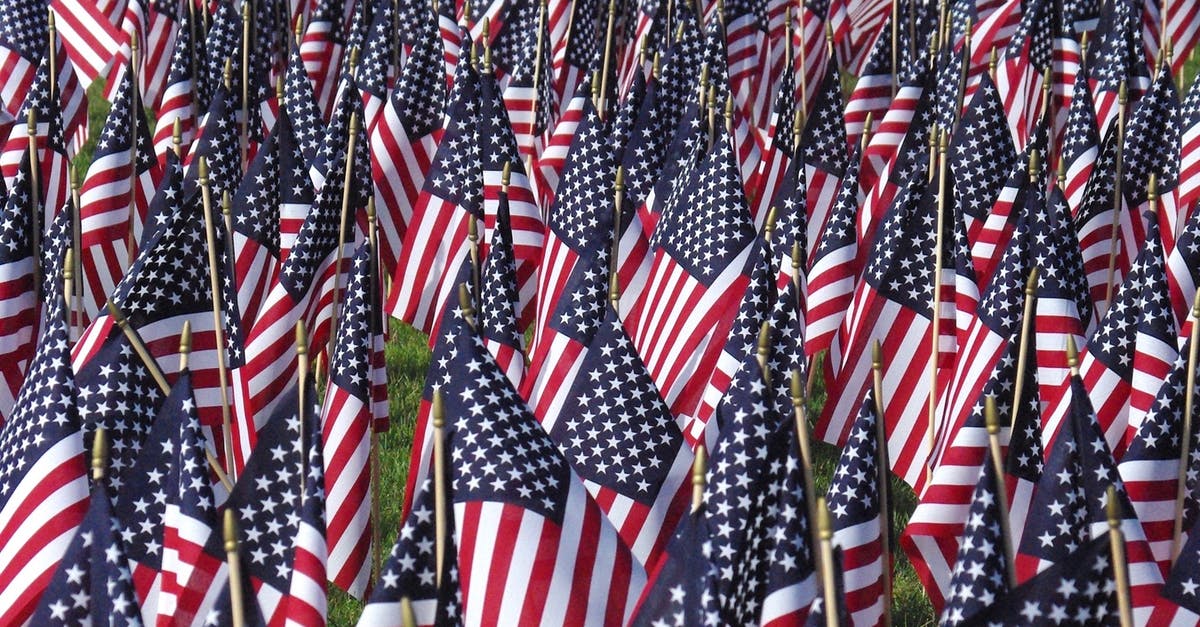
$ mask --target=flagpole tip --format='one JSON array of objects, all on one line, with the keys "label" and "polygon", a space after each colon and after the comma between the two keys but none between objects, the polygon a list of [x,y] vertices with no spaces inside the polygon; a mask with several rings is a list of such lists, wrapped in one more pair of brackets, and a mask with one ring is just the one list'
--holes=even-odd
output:
[{"label": "flagpole tip", "polygon": [[222,214],[226,216],[231,215],[231,196],[230,191],[227,189],[222,192],[222,201],[221,206]]},{"label": "flagpole tip", "polygon": [[445,412],[443,396],[440,389],[434,389],[432,393],[431,407],[432,423],[435,429],[440,429],[444,427],[445,423]]},{"label": "flagpole tip", "polygon": [[223,522],[223,532],[224,546],[227,553],[234,553],[238,550],[237,527],[237,523],[235,514],[233,508],[227,508],[224,513]]},{"label": "flagpole tip", "polygon": [[882,366],[882,349],[879,340],[874,340],[872,344],[872,370],[880,370]]},{"label": "flagpole tip", "polygon": [[1039,268],[1035,266],[1030,271],[1025,288],[1025,293],[1027,298],[1033,296],[1035,293],[1038,282]]},{"label": "flagpole tip", "polygon": [[1073,335],[1067,335],[1066,341],[1067,363],[1073,374],[1078,374],[1078,351],[1075,340]]},{"label": "flagpole tip", "polygon": [[108,441],[107,430],[103,427],[97,427],[94,436],[92,450],[91,467],[93,480],[100,480],[104,478],[106,469],[109,446]]},{"label": "flagpole tip", "polygon": [[190,320],[185,320],[181,333],[180,338],[179,352],[183,355],[187,355],[191,352],[192,344],[192,328]]},{"label": "flagpole tip", "polygon": [[306,355],[308,346],[306,326],[302,320],[297,322],[295,328],[295,341],[296,351],[298,355]]},{"label": "flagpole tip", "polygon": [[418,625],[412,603],[409,597],[403,596],[400,605],[401,621],[402,627],[417,627]]},{"label": "flagpole tip", "polygon": [[68,247],[64,253],[63,268],[63,277],[66,282],[71,282],[74,277],[74,249]]},{"label": "flagpole tip", "polygon": [[985,398],[984,411],[985,423],[987,431],[991,436],[999,433],[999,423],[996,399],[993,395],[987,395]]},{"label": "flagpole tip", "polygon": [[1109,485],[1106,494],[1106,512],[1108,525],[1111,530],[1119,529],[1121,525],[1121,517],[1120,508],[1115,485]]},{"label": "flagpole tip", "polygon": [[209,171],[207,158],[203,155],[198,155],[198,181],[202,187],[208,185]]},{"label": "flagpole tip", "polygon": [[799,408],[803,403],[804,383],[800,368],[795,368],[791,370],[790,385],[790,397],[794,408]]},{"label": "flagpole tip", "polygon": [[825,496],[818,496],[816,505],[817,523],[819,539],[824,541],[832,539],[832,525],[829,511]]},{"label": "flagpole tip", "polygon": [[503,164],[502,177],[501,183],[503,187],[506,188],[510,185],[512,166],[512,162],[507,161]]},{"label": "flagpole tip", "polygon": [[706,486],[707,458],[707,451],[705,445],[702,443],[697,446],[692,466],[693,499],[692,506],[692,512],[697,511],[703,503]]}]

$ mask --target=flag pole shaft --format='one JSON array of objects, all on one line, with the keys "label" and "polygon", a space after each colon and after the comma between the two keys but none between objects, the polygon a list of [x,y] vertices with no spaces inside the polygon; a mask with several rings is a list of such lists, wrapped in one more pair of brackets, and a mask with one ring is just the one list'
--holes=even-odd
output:
[{"label": "flag pole shaft", "polygon": [[[222,314],[222,305],[218,265],[215,227],[212,212],[211,189],[207,159],[201,155],[198,167],[199,181],[202,197],[209,270],[210,288],[212,307],[222,414],[223,440],[225,448],[225,470],[236,479],[236,470],[233,462],[232,437],[232,423],[228,393],[228,384],[227,359]],[[228,194],[226,190],[223,202],[228,202]]]},{"label": "flag pole shaft", "polygon": [[298,478],[301,509],[305,501],[304,486],[307,463],[307,451],[305,430],[309,399],[307,397],[307,391],[309,372],[307,332],[302,320],[298,320],[295,329],[295,347],[298,365],[297,380],[298,384],[297,393],[297,414],[299,426],[298,444],[302,471]]},{"label": "flag pole shaft", "polygon": [[[374,413],[374,386],[372,382],[370,397],[371,401],[370,446],[369,460],[370,466],[370,476],[372,535],[372,559],[373,573],[378,574],[381,570],[383,557],[382,550],[382,535],[379,493],[381,472],[379,450],[379,436],[376,426],[376,417]],[[379,268],[378,263],[378,242],[375,201],[373,195],[368,198],[367,210],[370,281],[368,293],[369,302],[371,355],[373,360],[375,352],[374,338],[381,332],[382,321],[379,317],[380,307],[378,289]]]},{"label": "flag pole shaft", "polygon": [[899,0],[891,0],[891,22],[890,26],[891,46],[891,95],[894,98],[898,90],[899,84],[899,33],[900,7]]},{"label": "flag pole shaft", "polygon": [[818,563],[820,570],[826,627],[839,627],[840,619],[836,597],[837,591],[832,542],[832,527],[829,510],[824,496],[809,500],[816,500],[815,509],[817,513],[816,527],[817,527],[819,559]]},{"label": "flag pole shaft", "polygon": [[812,473],[812,462],[808,420],[806,406],[806,398],[803,393],[804,389],[800,369],[793,369],[791,373],[791,399],[793,407],[793,415],[796,425],[798,444],[805,481],[806,507],[809,518],[810,536],[812,546],[817,547],[820,543],[820,537],[813,522],[817,516],[814,479]]},{"label": "flag pole shaft", "polygon": [[245,600],[243,596],[242,570],[238,552],[237,526],[235,514],[233,508],[226,508],[224,515],[224,541],[229,575],[228,580],[233,627],[243,627],[245,623]]},{"label": "flag pole shaft", "polygon": [[129,159],[130,163],[129,180],[127,249],[128,257],[131,264],[137,249],[137,243],[135,235],[138,224],[137,206],[138,148],[139,139],[138,132],[140,128],[139,116],[144,116],[141,106],[139,83],[139,46],[136,34],[132,34],[130,40],[131,53],[130,66],[130,149]]},{"label": "flag pole shaft", "polygon": [[1025,298],[1022,325],[1018,339],[1018,351],[1017,368],[1014,379],[1012,412],[1010,422],[1010,429],[1014,428],[1019,412],[1019,408],[1023,398],[1026,378],[1025,374],[1028,362],[1030,335],[1035,312],[1037,278],[1038,274],[1036,266],[1031,271],[1025,287]]},{"label": "flag pole shaft", "polygon": [[609,0],[604,52],[602,68],[599,104],[598,108],[602,119],[607,118],[608,92],[609,75],[611,71],[612,56],[615,43],[615,27],[616,11],[615,0]]},{"label": "flag pole shaft", "polygon": [[[182,331],[180,337],[180,344],[179,348],[180,362],[179,370],[181,374],[188,369],[192,342],[191,321],[189,320],[184,322]],[[221,467],[215,456],[206,444],[205,449],[205,453],[209,466],[227,491],[232,491],[233,486],[228,477],[224,472]]]},{"label": "flag pole shaft", "polygon": [[1183,510],[1188,491],[1187,484],[1187,473],[1189,460],[1191,456],[1192,428],[1192,415],[1195,399],[1196,371],[1200,354],[1200,291],[1198,291],[1191,311],[1192,325],[1189,335],[1189,346],[1184,403],[1182,435],[1174,519],[1171,558],[1172,565],[1177,560],[1181,547],[1181,540],[1183,521]]},{"label": "flag pole shaft", "polygon": [[[536,37],[535,54],[533,76],[533,97],[530,102],[529,141],[531,142],[527,159],[533,156],[537,140],[535,134],[537,130],[538,118],[540,111],[540,83],[542,74],[545,70],[543,62],[544,47],[546,43],[544,35],[547,16],[547,0],[543,0],[539,3],[538,30]],[[526,175],[532,177],[532,173],[529,167],[532,163],[531,159],[526,167]]]},{"label": "flag pole shaft", "polygon": [[435,495],[435,530],[436,584],[440,588],[442,580],[446,549],[446,536],[448,532],[447,492],[444,451],[445,412],[441,389],[433,391],[432,406],[434,491]]},{"label": "flag pole shaft", "polygon": [[342,265],[345,246],[347,239],[347,224],[350,219],[350,209],[351,189],[359,124],[358,113],[353,111],[349,123],[349,132],[345,157],[343,184],[337,253],[335,260],[334,287],[332,303],[330,330],[326,354],[331,353],[338,326],[341,284]]},{"label": "flag pole shaft", "polygon": [[[1123,202],[1124,148],[1127,111],[1127,84],[1122,80],[1119,90],[1117,129],[1117,145],[1114,184],[1113,199],[1113,218],[1111,224],[1110,248],[1106,288],[1105,309],[1109,308],[1114,292],[1114,282],[1120,235],[1120,219]],[[1103,317],[1103,312],[1099,312],[1098,316]]]},{"label": "flag pole shaft", "polygon": [[58,64],[56,44],[57,40],[56,18],[53,9],[48,9],[48,53],[49,75],[49,100],[56,103],[58,88]]},{"label": "flag pole shaft", "polygon": [[1121,627],[1133,627],[1132,608],[1124,538],[1117,499],[1117,492],[1114,486],[1110,485],[1106,494],[1110,548],[1118,605],[1120,623]]},{"label": "flag pole shaft", "polygon": [[136,330],[129,326],[124,314],[111,298],[107,303],[107,309],[115,324],[120,328],[162,393],[166,396],[170,391],[170,387],[158,363],[149,352]]},{"label": "flag pole shaft", "polygon": [[30,238],[33,261],[33,267],[35,302],[41,303],[43,289],[41,271],[41,236],[43,232],[43,226],[42,221],[43,211],[40,206],[39,157],[38,152],[36,107],[30,106],[27,115],[27,144],[29,167],[30,219]]},{"label": "flag pole shaft", "polygon": [[[941,313],[941,283],[945,260],[943,256],[947,186],[948,161],[946,157],[947,145],[947,134],[943,130],[937,139],[938,143],[938,193],[936,206],[934,266],[932,279],[932,303],[931,308],[932,326],[929,368],[929,380],[930,386],[927,411],[927,440],[930,458],[926,467],[927,476],[931,476],[937,429],[938,381],[940,353]],[[884,418],[881,412],[880,421]]]},{"label": "flag pole shaft", "polygon": [[76,169],[74,166],[69,170],[70,177],[72,208],[71,222],[73,247],[77,252],[74,256],[74,280],[72,289],[70,293],[75,304],[73,308],[76,314],[71,326],[74,337],[78,338],[81,334],[84,314],[83,310],[82,281],[81,245],[80,194],[80,184]]},{"label": "flag pole shaft", "polygon": [[248,151],[249,133],[249,72],[251,24],[250,13],[250,0],[243,0],[241,7],[242,33],[241,60],[241,101],[239,143],[241,168],[246,168]]},{"label": "flag pole shaft", "polygon": [[995,485],[997,493],[996,498],[997,507],[999,511],[1000,525],[1005,562],[1007,569],[1007,582],[1009,587],[1014,589],[1017,585],[1013,549],[1012,545],[1007,492],[1005,476],[1004,460],[999,435],[999,419],[995,396],[985,396],[985,419],[988,435],[990,458],[996,478]]},{"label": "flag pole shaft", "polygon": [[880,342],[875,340],[872,347],[872,382],[877,420],[877,474],[880,514],[881,573],[883,610],[883,624],[887,627],[892,624],[891,610],[893,585],[891,568],[892,560],[890,500],[890,489],[888,475],[890,466],[888,450],[888,441],[883,409],[882,359]]},{"label": "flag pole shaft", "polygon": [[971,62],[972,34],[974,23],[973,18],[968,17],[966,24],[963,47],[961,53],[960,74],[958,78],[956,101],[957,105],[952,114],[953,124],[957,125],[961,117],[965,103],[964,103]]}]

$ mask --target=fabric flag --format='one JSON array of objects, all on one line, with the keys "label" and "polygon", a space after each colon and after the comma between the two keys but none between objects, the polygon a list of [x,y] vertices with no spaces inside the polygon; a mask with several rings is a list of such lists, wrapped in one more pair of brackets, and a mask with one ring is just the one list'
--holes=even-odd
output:
[{"label": "fabric flag", "polygon": [[[696,415],[702,399],[700,386],[686,386],[687,381],[709,379],[716,368],[717,360],[747,284],[746,265],[754,245],[754,230],[741,181],[731,134],[718,129],[711,151],[690,170],[666,200],[651,242],[652,263],[646,287],[623,321],[657,386],[676,418],[690,420]],[[703,224],[703,233],[699,236],[694,226]]]},{"label": "fabric flag", "polygon": [[369,247],[365,242],[355,254],[345,292],[344,315],[339,324],[329,370],[330,376],[321,417],[325,466],[324,471],[327,506],[326,535],[329,546],[329,580],[360,599],[367,589],[371,566],[373,527],[379,522],[372,520],[371,467],[372,433],[377,419],[372,402],[374,334],[379,318]]},{"label": "fabric flag", "polygon": [[0,13],[4,18],[0,23],[0,97],[8,114],[15,117],[27,93],[48,40],[48,28],[44,18],[47,4],[37,0],[6,0],[0,7]]},{"label": "fabric flag", "polygon": [[996,86],[1002,97],[1007,115],[1009,129],[1018,150],[1024,150],[1031,138],[1034,126],[1043,118],[1042,89],[1043,73],[1052,71],[1052,48],[1059,22],[1054,4],[1045,0],[1025,4],[1017,29],[1004,51],[996,71]]},{"label": "fabric flag", "polygon": [[[143,109],[130,80],[125,79],[101,133],[101,139],[80,191],[81,265],[83,269],[83,305],[89,319],[95,319],[102,309],[105,300],[131,265],[133,252],[137,250],[147,214],[147,208],[160,175],[151,142],[151,130],[142,114]],[[137,128],[131,130],[131,119]]]},{"label": "fabric flag", "polygon": [[417,20],[411,51],[382,110],[376,127],[370,134],[370,153],[379,223],[380,258],[385,272],[394,277],[403,242],[427,174],[431,169],[442,133],[442,114],[445,103],[445,76],[438,62],[442,52],[432,13],[421,11],[422,20]]},{"label": "fabric flag", "polygon": [[881,525],[881,512],[888,511],[880,501],[879,484],[880,444],[878,440],[878,418],[873,392],[868,390],[841,455],[826,497],[833,524],[832,543],[842,551],[844,569],[843,573],[847,608],[854,624],[874,624],[880,619],[883,608],[882,568],[892,568],[890,563],[884,565],[880,545],[881,533],[889,533],[890,525]]},{"label": "fabric flag", "polygon": [[292,116],[296,129],[297,137],[304,154],[307,166],[312,164],[326,130],[325,121],[316,103],[313,86],[308,77],[301,54],[297,47],[288,58],[288,63],[284,72],[284,102],[280,108]]},{"label": "fabric flag", "polygon": [[1082,205],[1086,189],[1099,153],[1100,141],[1100,130],[1098,126],[1086,72],[1081,71],[1076,74],[1073,96],[1068,113],[1059,159],[1066,177],[1064,181],[1063,190],[1068,200],[1073,216]]},{"label": "fabric flag", "polygon": [[436,502],[432,479],[427,479],[419,487],[419,493],[413,498],[414,508],[401,525],[396,542],[380,572],[369,601],[364,608],[358,624],[364,627],[404,627],[400,612],[402,599],[407,598],[411,603],[418,627],[457,626],[462,624],[462,606],[456,548],[452,543],[455,530],[453,517],[446,517],[446,551],[440,587],[437,584],[435,550],[437,539],[434,520]]},{"label": "fabric flag", "polygon": [[156,116],[154,135],[154,152],[161,166],[165,166],[166,154],[173,149],[173,131],[175,120],[179,120],[181,145],[185,155],[194,140],[198,124],[197,113],[199,103],[196,91],[197,79],[194,62],[197,52],[193,33],[192,12],[184,11],[180,19],[172,51],[169,55],[170,63],[161,95],[161,99],[155,110]]},{"label": "fabric flag", "polygon": [[885,22],[892,5],[879,0],[835,0],[829,3],[829,23],[833,33],[834,48],[838,55],[839,65],[845,67],[848,72],[858,75],[861,71],[873,43]]},{"label": "fabric flag", "polygon": [[35,263],[32,238],[30,197],[28,180],[29,162],[27,155],[22,161],[14,181],[16,186],[4,202],[0,233],[0,291],[2,295],[0,314],[0,336],[4,339],[0,365],[0,425],[12,416],[20,389],[25,380],[27,368],[36,348],[38,328],[38,297],[35,291]]},{"label": "fabric flag", "polygon": [[308,14],[308,22],[299,49],[306,71],[313,86],[314,93],[319,110],[324,112],[323,119],[328,120],[332,111],[344,50],[343,32],[344,27],[342,18],[343,4],[329,0],[317,0]]},{"label": "fabric flag", "polygon": [[1129,577],[1136,620],[1144,620],[1161,588],[1163,579],[1119,477],[1116,466],[1087,398],[1087,392],[1080,377],[1072,375],[1070,385],[1070,415],[1051,448],[1041,480],[1030,510],[1047,514],[1032,516],[1017,548],[1016,562],[1019,578],[1026,580],[1056,564],[1074,562],[1072,553],[1090,538],[1103,537],[1103,531],[1107,530],[1106,489],[1115,484],[1128,558]]},{"label": "fabric flag", "polygon": [[1150,81],[1145,63],[1140,24],[1140,15],[1134,2],[1115,2],[1104,4],[1093,42],[1089,47],[1089,57],[1086,63],[1092,84],[1092,89],[1098,124],[1106,140],[1116,127],[1120,82],[1125,81],[1130,102],[1135,101],[1148,88]]},{"label": "fabric flag", "polygon": [[[332,160],[328,165],[328,181],[318,192],[301,228],[295,244],[284,259],[277,280],[272,286],[256,320],[245,337],[246,363],[233,371],[233,394],[237,409],[233,426],[234,459],[238,466],[244,464],[254,446],[256,434],[296,372],[295,328],[297,321],[303,321],[308,330],[309,354],[313,359],[328,349],[334,308],[342,303],[334,303],[334,293],[344,299],[345,274],[351,268],[348,259],[361,235],[355,227],[357,214],[366,206],[370,187],[367,149],[360,137],[355,142],[355,154],[347,155],[349,140],[349,118],[361,111],[361,101],[350,82],[340,100],[331,132],[341,138],[342,150],[331,150]],[[342,224],[343,184],[347,181],[346,168],[352,168],[347,191],[349,213]],[[343,233],[347,241],[338,242]]]},{"label": "fabric flag", "polygon": [[482,261],[479,294],[480,309],[479,314],[481,333],[484,342],[500,369],[505,372],[514,387],[521,389],[526,372],[526,356],[524,346],[524,338],[517,316],[519,304],[518,278],[512,243],[508,195],[502,191],[499,198],[495,226],[492,231],[486,259]]},{"label": "fabric flag", "polygon": [[[548,24],[544,22],[537,22],[538,8],[534,3],[529,3],[522,9],[531,13],[535,19],[526,30],[507,28],[504,33],[511,32],[518,41],[514,43],[513,60],[510,66],[510,73],[504,89],[504,99],[508,109],[512,127],[517,139],[523,162],[534,163],[541,154],[543,136],[550,126],[551,119],[557,109],[557,101],[555,95]],[[495,54],[501,57],[503,35],[495,46]],[[540,38],[542,44],[539,57],[537,42]]]},{"label": "fabric flag", "polygon": [[[47,589],[85,514],[89,501],[83,434],[77,410],[77,398],[69,353],[69,338],[61,285],[56,275],[46,276],[46,326],[10,417],[0,430],[0,538],[0,623],[21,624],[31,619],[39,599]],[[61,256],[54,260],[61,266]]]},{"label": "fabric flag", "polygon": [[[456,339],[461,355],[448,382],[441,388],[447,416],[447,455],[453,484],[456,539],[466,623],[508,623],[520,620],[588,625],[623,625],[644,585],[645,572],[565,460],[494,363],[479,338],[469,332]],[[471,414],[471,407],[478,407],[490,420],[482,422]],[[463,374],[468,371],[478,373],[470,378]],[[589,573],[579,580],[574,573]]]},{"label": "fabric flag", "polygon": [[[881,25],[879,34],[847,99],[844,116],[847,130],[847,138],[851,145],[858,145],[865,130],[865,125],[868,114],[872,117],[876,126],[880,124],[891,109],[893,89],[898,84],[899,68],[892,68],[892,35],[891,16]],[[907,39],[901,38],[897,52],[901,60],[908,56]],[[907,30],[902,26],[901,31]]]},{"label": "fabric flag", "polygon": [[459,73],[449,97],[446,130],[413,211],[413,216],[404,237],[387,304],[390,313],[435,338],[443,305],[458,286],[449,283],[460,262],[468,257],[468,224],[470,220],[482,221],[484,217],[484,180],[480,159],[481,143],[476,131],[481,127],[479,78],[470,63],[459,64]]},{"label": "fabric flag", "polygon": [[649,570],[655,566],[690,497],[689,475],[692,458],[691,449],[658,392],[610,303],[603,312],[561,410],[552,422],[544,421],[550,435],[636,558]]},{"label": "fabric flag", "polygon": [[1128,233],[1122,233],[1123,257],[1134,259],[1145,242],[1147,227],[1144,211],[1148,208],[1149,183],[1151,175],[1156,176],[1159,201],[1157,209],[1161,226],[1160,231],[1164,253],[1169,254],[1174,248],[1176,235],[1182,222],[1186,221],[1186,214],[1180,214],[1173,193],[1179,178],[1180,140],[1181,142],[1178,92],[1170,71],[1160,71],[1149,91],[1132,106],[1126,130],[1122,192],[1132,211],[1133,240]]},{"label": "fabric flag", "polygon": [[[802,155],[806,166],[805,177],[807,184],[807,242],[814,243],[820,242],[838,193],[839,186],[849,162],[844,123],[840,79],[835,66],[831,64],[818,91],[817,100],[812,109],[801,139]],[[810,256],[814,253],[815,249],[810,251]]]},{"label": "fabric flag", "polygon": [[90,84],[102,75],[117,53],[121,36],[113,22],[99,10],[98,4],[73,0],[51,0],[49,7],[54,12],[57,30],[71,61],[85,84]]},{"label": "fabric flag", "polygon": [[652,627],[656,625],[679,623],[687,625],[721,625],[721,610],[716,592],[720,575],[715,563],[709,523],[705,508],[689,513],[680,523],[668,546],[660,567],[646,588],[630,623],[631,627]]},{"label": "fabric flag", "polygon": [[566,102],[544,142],[543,150],[536,163],[535,176],[535,187],[539,196],[539,206],[548,207],[553,205],[568,154],[573,145],[587,107],[594,105],[591,95],[591,78],[586,78]]},{"label": "fabric flag", "polygon": [[1193,213],[1200,196],[1200,88],[1193,83],[1182,103],[1179,112],[1180,140],[1179,182],[1176,188],[1176,201],[1183,215],[1189,216]]},{"label": "fabric flag", "polygon": [[1155,610],[1152,619],[1162,621],[1173,621],[1172,624],[1186,624],[1200,620],[1200,601],[1197,597],[1200,590],[1200,572],[1197,572],[1197,558],[1200,554],[1200,535],[1194,525],[1187,532],[1188,541],[1181,547],[1179,556],[1170,572],[1163,589],[1163,597],[1167,601]]},{"label": "fabric flag", "polygon": [[242,179],[242,167],[239,149],[239,131],[236,124],[237,102],[232,92],[221,82],[213,92],[207,111],[200,122],[196,139],[185,161],[185,166],[189,190],[198,188],[199,174],[199,157],[205,157],[209,171],[209,181],[214,199],[220,199],[224,192],[228,190],[232,194]]},{"label": "fabric flag", "polygon": [[[325,568],[326,558],[323,529],[324,491],[320,440],[322,436],[315,391],[310,382],[304,393],[305,405],[301,416],[299,386],[291,385],[281,396],[259,434],[259,440],[225,505],[237,513],[241,535],[239,549],[248,558],[243,576],[250,580],[268,625],[286,619],[300,625],[318,624],[325,611]],[[225,555],[223,537],[214,533],[203,549],[213,557]]]},{"label": "fabric flag", "polygon": [[753,125],[764,126],[770,113],[772,88],[772,73],[763,71],[769,64],[769,33],[768,2],[764,0],[737,0],[724,4],[724,19],[726,26],[726,39],[730,85],[736,104]]},{"label": "fabric flag", "polygon": [[562,102],[571,94],[575,94],[593,67],[598,67],[602,51],[606,10],[601,2],[587,2],[578,4],[571,3],[569,24],[564,37],[556,38],[551,57],[555,80],[555,91],[558,101]]},{"label": "fabric flag", "polygon": [[[373,7],[371,21],[364,35],[361,58],[356,77],[363,99],[363,125],[369,137],[373,133],[383,107],[386,102],[393,69],[392,64],[393,56],[396,52],[395,32],[396,22],[393,15],[393,5],[386,3],[376,3]],[[364,3],[361,10],[356,15],[363,16],[368,5]]]},{"label": "fabric flag", "polygon": [[1059,562],[1020,585],[996,603],[976,615],[977,624],[1004,625],[1056,624],[1069,621],[1078,624],[1107,625],[1120,625],[1117,606],[1115,577],[1110,551],[1110,541],[1106,531],[1093,539],[1082,538],[1071,543],[1075,546],[1069,553],[1069,558]]},{"label": "fabric flag", "polygon": [[995,603],[1003,602],[1008,590],[1009,573],[1006,556],[1008,538],[1004,537],[999,500],[1008,497],[998,489],[996,466],[989,459],[983,463],[970,507],[970,513],[964,524],[965,531],[949,586],[950,594],[938,620],[941,625],[956,625],[964,623]]},{"label": "fabric flag", "polygon": [[[860,182],[861,153],[856,151],[851,154],[841,180],[819,241],[814,243],[807,280],[806,332],[804,337],[806,354],[814,356],[831,348],[852,301],[858,276],[860,275],[856,218],[864,197]],[[781,205],[788,212],[806,212],[804,176],[797,171],[794,175],[797,179],[792,192]],[[805,254],[805,262],[810,261]],[[802,251],[810,250],[805,246]]]},{"label": "fabric flag", "polygon": [[50,582],[32,618],[32,624],[52,626],[62,625],[97,624],[137,626],[141,624],[138,598],[134,591],[130,569],[121,537],[121,526],[113,514],[106,483],[101,479],[93,484],[87,512]]}]

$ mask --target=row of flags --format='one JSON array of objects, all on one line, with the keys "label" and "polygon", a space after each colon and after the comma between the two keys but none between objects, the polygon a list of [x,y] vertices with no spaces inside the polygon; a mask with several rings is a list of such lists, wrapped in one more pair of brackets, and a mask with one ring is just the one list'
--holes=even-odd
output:
[{"label": "row of flags", "polygon": [[[715,624],[888,623],[894,551],[908,555],[943,622],[1199,622],[1195,481],[1200,461],[1192,417],[1196,371],[1200,89],[1181,96],[1176,81],[1197,40],[1200,11],[1186,3],[1018,0],[648,3],[548,2],[70,2],[0,1],[0,100],[3,104],[0,352],[0,623],[76,623],[88,618],[175,624],[324,624],[327,580],[365,602],[363,624]],[[432,357],[417,415],[399,537],[389,554],[378,542],[377,434],[390,426],[385,345],[389,315],[429,335]],[[843,448],[825,498],[814,491],[810,435]],[[913,487],[920,502],[900,537],[893,537],[889,472]],[[88,129],[86,87],[101,78],[112,107],[101,129]],[[816,417],[807,410],[818,377],[828,396]],[[95,143],[86,171],[75,167],[86,139]]]}]

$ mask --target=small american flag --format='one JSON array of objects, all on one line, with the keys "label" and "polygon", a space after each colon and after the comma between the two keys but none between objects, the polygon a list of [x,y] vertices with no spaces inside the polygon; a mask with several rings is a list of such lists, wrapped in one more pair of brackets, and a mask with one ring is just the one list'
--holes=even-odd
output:
[{"label": "small american flag", "polygon": [[327,119],[333,105],[344,51],[342,11],[343,5],[332,0],[316,0],[308,17],[308,23],[299,50],[309,79],[312,83],[317,106],[327,114],[321,119]]},{"label": "small american flag", "polygon": [[169,55],[163,54],[170,59],[169,70],[166,75],[160,101],[156,109],[156,121],[154,133],[154,150],[161,166],[165,166],[167,153],[173,151],[173,130],[176,119],[180,122],[181,149],[186,154],[195,138],[198,122],[198,107],[201,100],[196,91],[198,77],[194,75],[193,64],[197,46],[193,34],[192,16],[185,10],[179,20],[178,33],[173,44],[173,50]]},{"label": "small american flag", "polygon": [[0,425],[12,415],[18,394],[26,376],[26,370],[35,352],[38,332],[38,305],[34,281],[36,260],[33,255],[33,232],[30,226],[32,214],[27,180],[29,167],[27,153],[14,179],[16,186],[4,202],[0,224],[0,335],[7,343],[0,358]]},{"label": "small american flag", "polygon": [[508,197],[506,193],[501,192],[496,213],[496,220],[490,240],[486,259],[481,263],[479,320],[483,341],[501,369],[517,389],[522,387],[526,369],[526,357],[524,349],[524,338],[518,320],[519,295],[517,273],[512,244]]},{"label": "small american flag", "polygon": [[324,120],[316,103],[312,85],[305,70],[303,61],[297,48],[290,56],[285,72],[284,95],[284,102],[280,109],[291,115],[299,142],[305,157],[306,165],[310,165],[315,158],[325,127]]},{"label": "small american flag", "polygon": [[47,587],[32,618],[32,624],[54,626],[101,624],[113,626],[141,626],[141,614],[121,536],[121,526],[114,516],[108,494],[109,488],[102,480],[93,484],[88,510]]},{"label": "small american flag", "polygon": [[1086,72],[1080,71],[1076,75],[1072,101],[1069,110],[1059,158],[1063,163],[1066,176],[1063,191],[1067,198],[1073,214],[1078,211],[1082,205],[1086,189],[1099,153],[1100,135]]},{"label": "small american flag", "polygon": [[1080,624],[1118,626],[1115,574],[1110,553],[1110,540],[1106,531],[1093,539],[1081,539],[1070,552],[1069,557],[1030,579],[1000,598],[984,611],[976,615],[979,624],[996,625],[1021,625],[1070,622]]},{"label": "small american flag", "polygon": [[722,624],[721,609],[717,592],[720,574],[713,560],[714,550],[706,508],[702,507],[681,520],[668,546],[662,564],[647,587],[630,623],[631,627],[657,627],[663,625],[703,625],[715,627]]},{"label": "small american flag", "polygon": [[964,533],[950,581],[947,602],[940,615],[941,625],[959,625],[969,620],[1004,597],[1008,591],[1007,539],[1002,532],[1001,510],[999,500],[1009,498],[998,489],[996,467],[989,458],[982,464],[967,518],[964,522]]},{"label": "small american flag", "polygon": [[882,517],[882,513],[889,511],[880,501],[882,496],[878,490],[881,444],[878,440],[878,419],[873,392],[868,389],[847,439],[826,497],[832,520],[833,545],[842,549],[843,563],[851,567],[843,573],[847,608],[854,624],[874,624],[880,619],[883,608],[882,568],[892,569],[892,564],[884,564],[880,546],[881,533],[890,533],[890,527]]},{"label": "small american flag", "polygon": [[0,430],[0,525],[5,531],[0,542],[0,609],[0,622],[19,624],[30,619],[83,519],[89,499],[82,428],[77,409],[77,397],[69,352],[69,339],[60,281],[46,283],[46,326],[11,415]]}]

